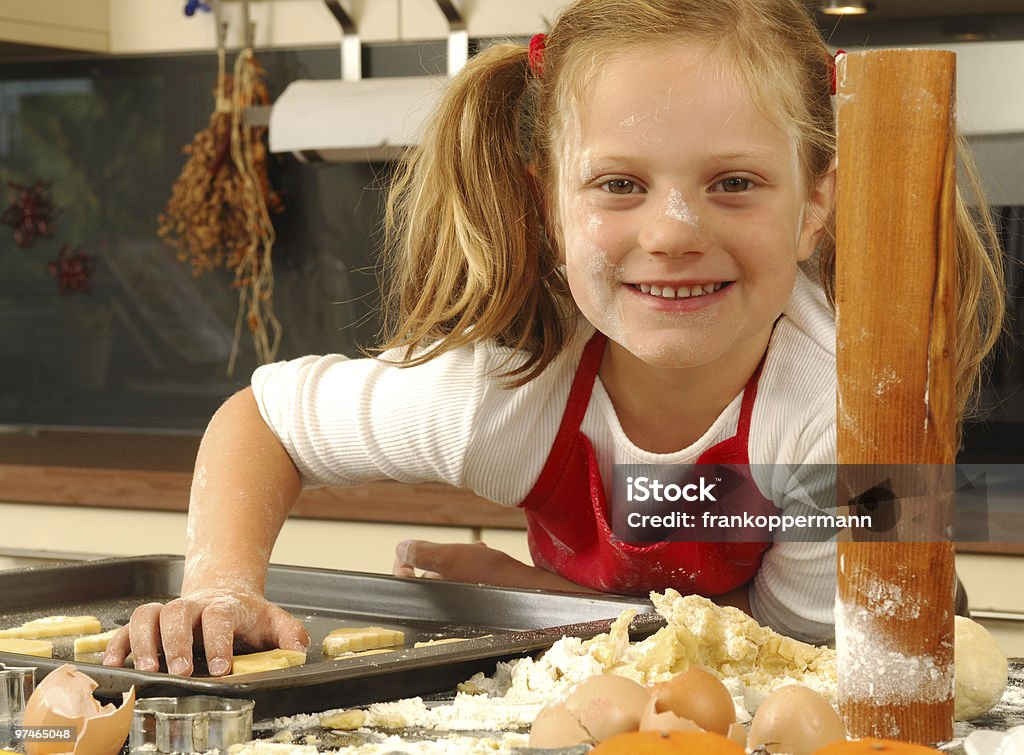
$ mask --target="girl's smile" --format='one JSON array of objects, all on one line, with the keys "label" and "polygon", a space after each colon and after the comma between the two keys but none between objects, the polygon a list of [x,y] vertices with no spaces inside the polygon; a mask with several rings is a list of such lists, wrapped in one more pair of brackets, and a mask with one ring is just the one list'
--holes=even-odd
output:
[{"label": "girl's smile", "polygon": [[644,303],[657,308],[661,311],[670,311],[688,312],[710,305],[719,299],[716,295],[728,286],[731,282],[682,282],[671,281],[665,282],[625,283],[641,296],[651,300]]},{"label": "girl's smile", "polygon": [[809,192],[800,171],[795,136],[759,109],[731,61],[723,53],[700,46],[673,44],[613,57],[603,64],[587,85],[575,119],[568,120],[563,132],[558,195],[567,275],[575,301],[589,321],[610,337],[608,357],[653,366],[719,372],[724,365],[749,374],[762,355],[774,324],[790,297],[799,262],[812,255],[827,212],[828,192]]}]

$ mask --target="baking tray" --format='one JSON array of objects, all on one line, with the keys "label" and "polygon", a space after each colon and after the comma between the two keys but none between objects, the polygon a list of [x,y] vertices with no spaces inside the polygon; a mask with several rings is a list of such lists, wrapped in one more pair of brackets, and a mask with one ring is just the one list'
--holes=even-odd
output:
[{"label": "baking tray", "polygon": [[[266,596],[304,622],[312,640],[306,665],[232,678],[205,678],[205,662],[196,657],[196,678],[102,666],[99,655],[74,659],[72,638],[55,638],[53,660],[0,652],[0,662],[37,666],[40,678],[65,662],[73,662],[98,683],[97,696],[117,701],[133,684],[139,697],[200,694],[253,699],[258,719],[448,691],[480,670],[491,674],[497,662],[544,649],[565,635],[587,638],[607,631],[610,623],[627,607],[639,611],[630,628],[634,638],[649,635],[664,625],[649,601],[623,597],[552,593],[321,569],[272,565],[267,575]],[[183,575],[183,559],[174,555],[99,560],[69,565],[33,567],[0,572],[0,628],[48,615],[96,615],[105,630],[127,623],[135,606],[152,601],[167,601],[178,594]],[[363,626],[372,624],[406,631],[405,650],[343,659],[326,659],[319,651],[326,632],[341,626]],[[412,648],[414,642],[454,637],[470,638],[463,642]]]}]

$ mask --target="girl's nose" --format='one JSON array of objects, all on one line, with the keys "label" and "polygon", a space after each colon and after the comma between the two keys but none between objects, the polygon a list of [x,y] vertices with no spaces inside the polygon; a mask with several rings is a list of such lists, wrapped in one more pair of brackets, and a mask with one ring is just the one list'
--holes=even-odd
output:
[{"label": "girl's nose", "polygon": [[652,254],[664,254],[674,256],[703,251],[698,217],[691,206],[685,200],[681,192],[673,189],[657,201],[649,203],[650,210],[640,234],[639,242],[642,248]]}]

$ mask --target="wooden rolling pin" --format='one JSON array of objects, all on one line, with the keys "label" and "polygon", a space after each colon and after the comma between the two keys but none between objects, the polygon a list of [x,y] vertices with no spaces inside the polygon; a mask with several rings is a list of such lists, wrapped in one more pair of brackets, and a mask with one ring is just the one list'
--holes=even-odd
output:
[{"label": "wooden rolling pin", "polygon": [[874,530],[854,530],[838,550],[837,646],[840,708],[852,737],[878,736],[920,743],[936,743],[953,738],[953,681],[954,551],[949,529],[952,521],[952,470],[957,446],[954,391],[955,277],[954,218],[955,178],[955,55],[939,50],[887,50],[852,53],[838,59],[837,289],[838,451],[841,502],[857,501],[845,513],[872,513]]}]

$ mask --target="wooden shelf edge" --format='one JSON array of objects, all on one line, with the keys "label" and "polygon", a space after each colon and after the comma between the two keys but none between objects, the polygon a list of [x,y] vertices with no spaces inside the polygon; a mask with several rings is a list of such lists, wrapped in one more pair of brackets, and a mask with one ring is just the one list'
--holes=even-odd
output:
[{"label": "wooden shelf edge", "polygon": [[[519,508],[500,505],[479,497],[469,491],[435,484],[410,485],[394,482],[378,482],[351,488],[319,488],[304,491],[292,513],[293,517],[315,519],[508,529],[525,529],[525,516]],[[81,467],[0,464],[0,500],[9,503],[45,504],[183,512],[187,510],[192,473],[127,469],[122,470]]]}]

